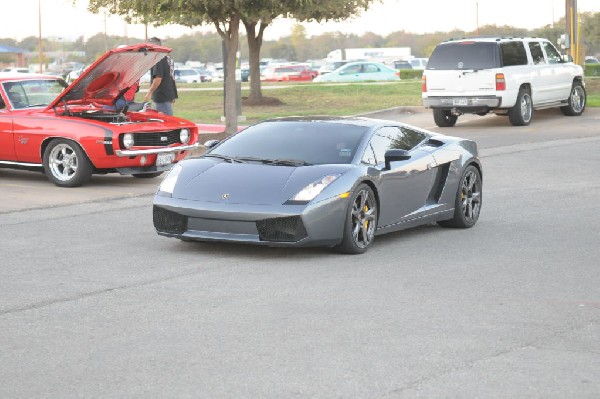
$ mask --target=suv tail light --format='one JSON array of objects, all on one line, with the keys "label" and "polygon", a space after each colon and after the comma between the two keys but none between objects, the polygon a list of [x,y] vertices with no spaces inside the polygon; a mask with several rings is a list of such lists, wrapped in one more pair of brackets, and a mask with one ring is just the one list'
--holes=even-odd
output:
[{"label": "suv tail light", "polygon": [[505,77],[503,73],[497,73],[495,78],[496,84],[496,91],[502,91],[506,90],[506,84]]},{"label": "suv tail light", "polygon": [[422,92],[427,92],[426,76],[424,75],[422,75]]}]

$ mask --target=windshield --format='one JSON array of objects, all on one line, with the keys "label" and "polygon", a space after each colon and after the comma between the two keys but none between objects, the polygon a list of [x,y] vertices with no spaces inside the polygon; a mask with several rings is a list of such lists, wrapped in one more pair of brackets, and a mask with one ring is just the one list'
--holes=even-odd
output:
[{"label": "windshield", "polygon": [[286,163],[290,166],[326,164],[350,164],[363,137],[368,131],[368,127],[329,122],[285,121],[274,121],[261,123],[250,127],[232,137],[210,152],[207,156],[220,156],[242,161],[272,163],[281,165]]},{"label": "windshield", "polygon": [[5,91],[11,104],[13,109],[20,109],[34,107],[44,107],[51,103],[68,85],[63,80],[57,79],[41,79],[39,80],[26,80],[15,82],[6,82],[2,84]]},{"label": "windshield", "polygon": [[475,70],[496,68],[499,67],[498,47],[496,43],[492,42],[483,42],[466,41],[462,42],[445,43],[438,45],[432,54],[427,64],[426,70]]}]

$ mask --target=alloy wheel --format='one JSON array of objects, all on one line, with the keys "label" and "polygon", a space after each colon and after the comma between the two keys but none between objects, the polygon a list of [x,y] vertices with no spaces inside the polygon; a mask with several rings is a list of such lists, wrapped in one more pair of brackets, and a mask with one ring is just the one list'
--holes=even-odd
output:
[{"label": "alloy wheel", "polygon": [[352,209],[352,234],[355,244],[360,248],[365,248],[372,242],[375,234],[377,210],[375,199],[366,189],[362,189],[355,198]]},{"label": "alloy wheel", "polygon": [[77,173],[78,163],[77,155],[72,147],[66,144],[62,143],[55,146],[50,153],[49,158],[49,166],[53,175],[58,179],[62,181],[68,181]]},{"label": "alloy wheel", "polygon": [[473,170],[468,171],[463,180],[461,190],[461,202],[462,212],[466,222],[469,223],[473,223],[477,220],[481,206],[481,183],[477,175]]}]

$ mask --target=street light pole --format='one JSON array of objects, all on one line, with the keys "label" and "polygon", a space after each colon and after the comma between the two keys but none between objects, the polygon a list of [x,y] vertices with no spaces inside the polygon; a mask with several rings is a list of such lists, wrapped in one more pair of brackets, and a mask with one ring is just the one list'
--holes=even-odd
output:
[{"label": "street light pole", "polygon": [[41,11],[41,0],[38,0],[38,26],[39,30],[38,47],[39,74],[43,73],[43,66],[42,59],[43,61],[42,38],[42,32]]}]

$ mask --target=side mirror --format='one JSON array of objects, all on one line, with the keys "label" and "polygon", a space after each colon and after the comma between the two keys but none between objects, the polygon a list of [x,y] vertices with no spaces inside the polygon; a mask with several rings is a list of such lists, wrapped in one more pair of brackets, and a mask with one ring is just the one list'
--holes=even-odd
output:
[{"label": "side mirror", "polygon": [[216,146],[216,145],[220,143],[220,141],[215,139],[211,140],[209,140],[204,143],[204,147],[211,149]]},{"label": "side mirror", "polygon": [[573,57],[567,54],[563,54],[562,57],[563,62],[570,63],[568,62],[573,62]]},{"label": "side mirror", "polygon": [[391,162],[397,161],[401,161],[410,159],[411,156],[408,151],[400,149],[391,149],[386,151],[385,156],[385,166],[386,170],[390,170],[391,168]]}]

